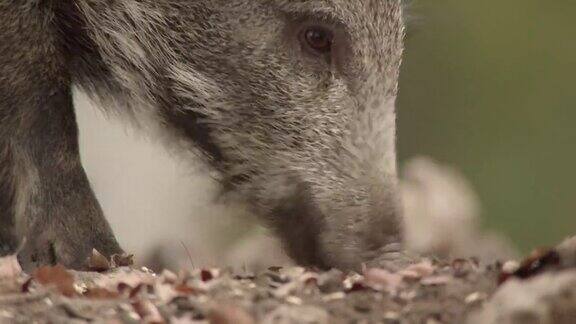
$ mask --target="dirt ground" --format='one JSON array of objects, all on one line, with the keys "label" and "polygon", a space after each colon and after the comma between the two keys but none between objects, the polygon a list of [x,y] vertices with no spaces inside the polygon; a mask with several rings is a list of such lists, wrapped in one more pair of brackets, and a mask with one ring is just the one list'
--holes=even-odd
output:
[{"label": "dirt ground", "polygon": [[93,272],[78,272],[67,270],[60,266],[39,268],[30,274],[23,273],[14,256],[0,259],[0,323],[241,323],[483,323],[573,323],[576,318],[576,271],[572,270],[576,256],[576,239],[571,239],[555,249],[538,251],[521,263],[511,262],[482,265],[473,259],[446,261],[420,259],[398,272],[377,268],[366,268],[360,273],[345,273],[335,270],[325,272],[297,267],[287,268],[271,268],[258,274],[224,269],[196,269],[174,273],[166,270],[159,274],[143,269],[116,266],[130,263],[128,258],[105,259],[96,252],[88,263]]},{"label": "dirt ground", "polygon": [[254,274],[214,269],[197,270],[176,274],[166,271],[159,275],[141,270],[121,268],[104,273],[83,273],[68,271],[62,268],[40,268],[30,277],[21,273],[16,280],[5,280],[0,297],[0,319],[8,323],[26,323],[36,321],[40,323],[70,323],[90,321],[113,323],[128,323],[142,321],[157,323],[167,322],[188,323],[207,321],[211,323],[350,323],[373,322],[396,323],[460,323],[467,313],[482,304],[494,290],[497,279],[496,267],[480,267],[472,261],[461,260],[449,264],[424,261],[398,273],[393,273],[380,269],[368,269],[362,274],[344,274],[338,271],[318,272],[302,268],[272,269],[259,274]]}]

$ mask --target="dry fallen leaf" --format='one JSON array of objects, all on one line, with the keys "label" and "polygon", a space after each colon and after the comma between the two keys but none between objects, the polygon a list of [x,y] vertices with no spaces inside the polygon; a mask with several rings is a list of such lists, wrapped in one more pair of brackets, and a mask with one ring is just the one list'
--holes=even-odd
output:
[{"label": "dry fallen leaf", "polygon": [[561,262],[561,258],[558,252],[552,249],[537,249],[530,254],[520,265],[514,272],[510,273],[503,269],[498,280],[500,285],[507,281],[509,278],[514,277],[521,279],[527,279],[538,275],[550,270],[560,268]]},{"label": "dry fallen leaf", "polygon": [[108,260],[108,259],[97,250],[93,248],[91,256],[88,258],[87,263],[88,268],[90,271],[101,272],[107,271],[111,269],[112,267],[111,263]]},{"label": "dry fallen leaf", "polygon": [[33,274],[33,278],[39,283],[45,286],[53,286],[63,295],[69,297],[77,296],[78,294],[74,286],[74,278],[61,264],[56,266],[47,266],[41,267],[35,270]]},{"label": "dry fallen leaf", "polygon": [[91,256],[87,259],[86,264],[88,271],[103,272],[120,267],[130,266],[134,263],[133,259],[133,255],[129,254],[116,254],[112,255],[109,259],[97,250],[93,248]]},{"label": "dry fallen leaf", "polygon": [[207,282],[211,280],[215,277],[211,270],[205,269],[201,271],[200,275],[201,279],[203,282]]},{"label": "dry fallen leaf", "polygon": [[133,299],[134,298],[150,295],[152,292],[153,288],[154,287],[150,284],[141,283],[135,287],[130,291],[129,298]]},{"label": "dry fallen leaf", "polygon": [[138,300],[132,303],[132,305],[134,310],[141,318],[144,323],[153,324],[161,324],[166,323],[164,319],[160,313],[158,309],[151,301],[147,300]]},{"label": "dry fallen leaf", "polygon": [[403,276],[399,274],[390,272],[384,269],[374,268],[369,268],[364,271],[364,283],[371,288],[377,290],[382,291],[395,292],[402,286],[403,282]]},{"label": "dry fallen leaf", "polygon": [[132,254],[113,254],[111,258],[111,264],[113,268],[120,267],[125,267],[132,266],[134,263],[134,255]]},{"label": "dry fallen leaf", "polygon": [[366,286],[364,283],[360,282],[355,282],[351,284],[351,286],[346,289],[346,292],[350,293],[354,292],[363,291],[369,290],[371,287]]},{"label": "dry fallen leaf", "polygon": [[100,287],[105,288],[111,290],[117,290],[123,288],[129,288],[130,291],[135,287],[143,283],[146,284],[153,285],[155,280],[153,275],[148,273],[142,272],[137,270],[123,271],[120,269],[115,272],[109,273],[99,278],[94,281],[94,285]]},{"label": "dry fallen leaf", "polygon": [[176,292],[183,295],[187,296],[200,293],[202,290],[189,286],[185,284],[178,284],[180,285],[176,285],[173,287]]},{"label": "dry fallen leaf", "polygon": [[12,256],[0,257],[0,279],[4,279],[17,277],[22,273],[22,269],[17,259],[16,255],[10,255]]},{"label": "dry fallen leaf", "polygon": [[84,297],[92,299],[116,299],[120,297],[120,294],[117,292],[111,291],[107,289],[97,287],[95,288],[89,288],[83,295]]},{"label": "dry fallen leaf", "polygon": [[432,275],[436,269],[430,260],[424,260],[422,262],[408,266],[407,268],[398,272],[401,276],[406,277],[409,279],[413,278],[414,279],[418,279]]},{"label": "dry fallen leaf", "polygon": [[164,302],[162,303],[167,303],[171,302],[174,298],[179,297],[181,294],[177,292],[171,284],[167,284],[158,282],[156,282],[154,286],[154,289],[155,295],[159,301]]}]

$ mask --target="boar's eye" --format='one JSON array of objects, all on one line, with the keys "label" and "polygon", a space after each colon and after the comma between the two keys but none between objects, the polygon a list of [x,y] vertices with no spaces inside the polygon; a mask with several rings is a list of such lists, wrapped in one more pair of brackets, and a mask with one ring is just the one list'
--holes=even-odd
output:
[{"label": "boar's eye", "polygon": [[317,26],[313,26],[304,29],[300,35],[300,40],[305,48],[317,54],[324,54],[329,53],[332,49],[333,44],[334,40],[333,33],[329,30],[323,27]]}]

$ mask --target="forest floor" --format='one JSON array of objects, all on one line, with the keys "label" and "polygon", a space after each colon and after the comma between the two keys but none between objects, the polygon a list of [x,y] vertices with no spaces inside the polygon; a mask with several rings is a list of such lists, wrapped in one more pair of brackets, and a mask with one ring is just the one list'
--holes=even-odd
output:
[{"label": "forest floor", "polygon": [[175,273],[168,271],[156,274],[148,270],[115,266],[127,264],[130,260],[119,258],[107,260],[95,252],[89,263],[94,272],[79,272],[68,270],[60,266],[39,268],[28,275],[22,271],[15,257],[0,258],[0,323],[217,323],[427,323],[576,323],[576,270],[572,270],[576,259],[576,239],[571,239],[554,249],[537,251],[522,263],[512,262],[483,265],[472,259],[447,261],[422,259],[398,272],[375,268],[364,269],[361,273],[345,273],[335,270],[325,272],[297,267],[285,268],[272,268],[260,273],[219,269],[197,269]]}]

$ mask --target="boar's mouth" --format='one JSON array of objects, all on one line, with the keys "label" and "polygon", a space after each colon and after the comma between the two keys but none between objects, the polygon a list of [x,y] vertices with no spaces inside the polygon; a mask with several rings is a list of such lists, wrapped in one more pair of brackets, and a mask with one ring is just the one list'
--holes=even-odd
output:
[{"label": "boar's mouth", "polygon": [[282,240],[287,252],[298,264],[306,266],[314,266],[323,269],[330,268],[322,258],[319,239],[324,225],[320,216],[320,210],[313,202],[309,185],[301,182],[296,190],[294,195],[281,201],[271,212],[271,218],[272,224],[277,234]]}]

